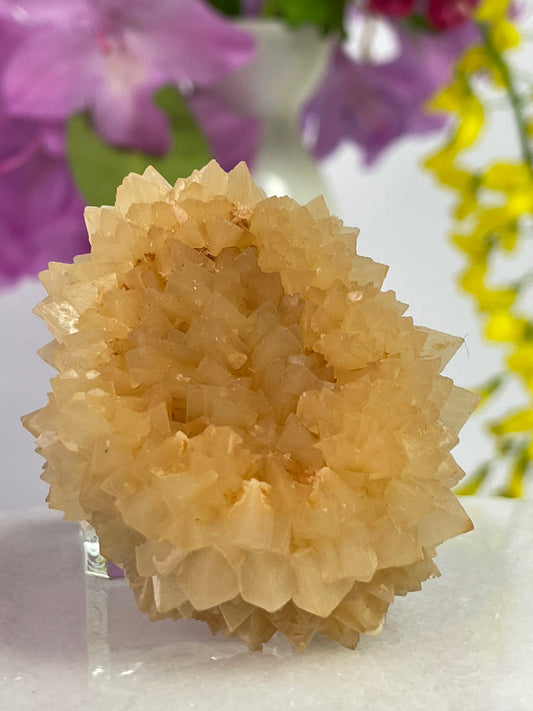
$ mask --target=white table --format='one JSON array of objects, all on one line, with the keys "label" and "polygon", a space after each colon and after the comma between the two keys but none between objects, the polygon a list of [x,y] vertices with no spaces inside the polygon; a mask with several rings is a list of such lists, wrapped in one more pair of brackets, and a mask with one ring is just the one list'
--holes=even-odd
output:
[{"label": "white table", "polygon": [[363,639],[354,653],[318,638],[303,656],[298,654],[278,635],[260,652],[250,652],[240,641],[211,636],[205,624],[193,621],[149,623],[137,610],[126,584],[85,577],[81,567],[81,546],[78,525],[61,521],[58,515],[43,508],[0,513],[0,708],[8,711],[62,709],[134,710],[191,709],[278,711],[286,709],[336,711],[360,710],[513,711],[533,709],[533,678],[530,670],[533,651],[533,502],[480,498],[463,501],[476,526],[474,532],[442,545],[437,561],[443,577],[425,582],[422,591],[394,601],[381,637]]}]

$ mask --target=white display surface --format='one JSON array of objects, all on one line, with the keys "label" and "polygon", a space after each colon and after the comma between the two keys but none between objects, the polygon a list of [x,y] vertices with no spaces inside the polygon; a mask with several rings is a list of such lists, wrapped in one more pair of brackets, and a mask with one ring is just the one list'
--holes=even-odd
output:
[{"label": "white display surface", "polygon": [[0,709],[131,711],[185,709],[228,711],[249,710],[360,711],[530,711],[533,707],[533,678],[530,671],[533,648],[533,615],[531,605],[533,578],[533,502],[473,498],[462,500],[474,522],[475,531],[441,545],[437,561],[443,577],[425,582],[422,591],[394,601],[381,636],[363,638],[354,652],[318,637],[303,655],[293,651],[288,642],[277,634],[260,652],[250,652],[242,641],[211,636],[205,623],[179,620],[150,623],[137,609],[127,585],[85,576],[81,566],[81,543],[77,524],[64,522],[54,513],[42,508],[0,514],[0,669]]}]

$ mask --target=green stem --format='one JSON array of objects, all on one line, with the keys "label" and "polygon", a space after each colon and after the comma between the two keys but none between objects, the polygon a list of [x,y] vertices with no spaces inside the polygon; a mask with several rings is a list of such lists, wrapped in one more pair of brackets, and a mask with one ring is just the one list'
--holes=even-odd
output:
[{"label": "green stem", "polygon": [[530,172],[533,174],[533,153],[526,130],[526,125],[523,110],[523,101],[516,86],[514,77],[509,66],[495,45],[490,35],[490,26],[484,23],[478,23],[478,27],[483,39],[486,50],[499,72],[507,92],[514,116],[519,137],[520,145],[524,163],[528,166]]}]

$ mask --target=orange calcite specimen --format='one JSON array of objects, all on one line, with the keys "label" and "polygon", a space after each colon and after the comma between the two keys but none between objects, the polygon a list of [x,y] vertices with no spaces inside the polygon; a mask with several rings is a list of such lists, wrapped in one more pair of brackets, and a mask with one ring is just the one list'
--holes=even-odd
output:
[{"label": "orange calcite specimen", "polygon": [[377,633],[393,597],[420,588],[420,582],[439,573],[433,561],[436,545],[473,527],[450,489],[464,475],[449,453],[477,398],[439,374],[462,340],[414,325],[393,293],[380,290],[387,268],[355,253],[357,232],[330,215],[321,197],[302,207],[289,198],[267,198],[254,184],[244,163],[227,174],[214,161],[172,187],[154,169],[128,176],[118,190],[115,207],[87,208],[86,217],[93,250],[70,265],[54,263],[40,277],[49,295],[36,309],[55,338],[40,354],[59,371],[47,406],[25,418],[25,426],[37,436],[38,451],[47,459],[43,478],[50,483],[49,504],[70,519],[91,521],[99,535],[103,554],[124,568],[140,608],[152,618],[197,618],[229,636],[238,635],[256,650],[279,629],[301,651],[317,632],[353,649],[362,633]]}]

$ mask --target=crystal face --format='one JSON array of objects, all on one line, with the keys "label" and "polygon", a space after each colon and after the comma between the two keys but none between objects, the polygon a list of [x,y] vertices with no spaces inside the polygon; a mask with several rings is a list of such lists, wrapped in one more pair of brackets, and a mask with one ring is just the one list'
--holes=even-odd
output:
[{"label": "crystal face", "polygon": [[354,649],[361,633],[377,633],[394,596],[419,589],[421,581],[439,573],[432,559],[438,544],[473,527],[450,488],[464,475],[449,452],[477,398],[439,374],[462,340],[414,325],[393,293],[380,290],[387,268],[355,253],[357,232],[330,215],[321,197],[302,207],[289,198],[268,198],[255,186],[244,163],[226,174],[214,161],[171,187],[154,169],[128,176],[118,190],[115,207],[87,208],[86,219],[93,249],[70,265],[54,263],[40,277],[49,295],[36,309],[55,338],[40,354],[57,369],[48,405],[24,419],[46,461],[43,478],[50,483],[49,504],[74,520],[88,520],[97,531],[104,556],[124,568],[140,608],[153,619],[191,617],[206,621],[213,630],[239,636],[256,650],[279,629],[301,652],[317,632]]}]

